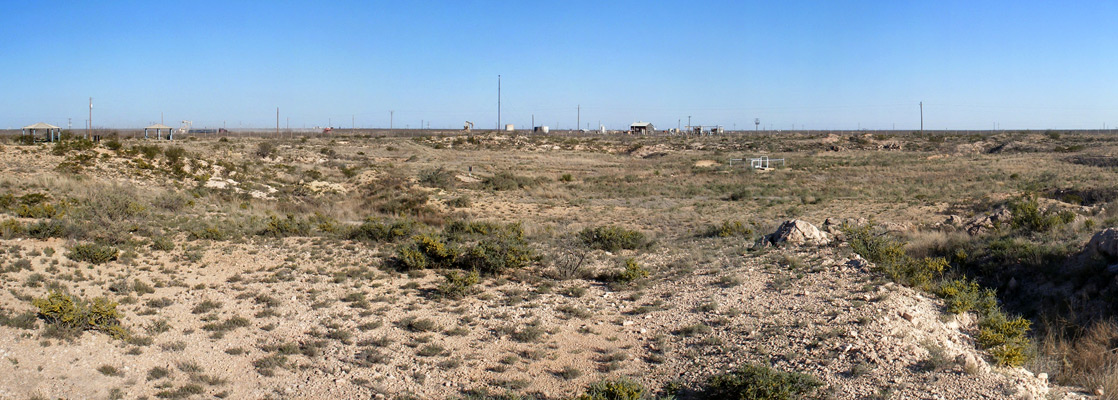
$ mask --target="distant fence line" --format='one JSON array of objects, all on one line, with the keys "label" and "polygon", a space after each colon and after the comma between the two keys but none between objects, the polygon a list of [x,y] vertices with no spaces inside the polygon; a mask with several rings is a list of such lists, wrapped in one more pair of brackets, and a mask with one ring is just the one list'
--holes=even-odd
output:
[{"label": "distant fence line", "polygon": [[[921,134],[920,130],[742,130],[726,131],[721,134],[670,133],[666,131],[657,131],[653,134],[628,134],[624,131],[608,131],[604,134],[597,131],[551,130],[547,133],[519,130],[512,131],[475,129],[470,132],[446,129],[334,129],[326,133],[316,129],[281,129],[278,133],[274,130],[256,129],[237,129],[224,132],[175,134],[175,140],[182,140],[190,137],[207,138],[211,137],[294,138],[351,137],[370,136],[385,137],[461,136],[495,134],[526,136],[590,137],[675,137],[785,135],[789,134],[804,135],[824,135],[828,134],[847,135],[863,134],[884,135],[910,135]],[[923,130],[924,135],[990,135],[1002,133],[1048,133],[1115,134],[1118,129],[1045,129],[1041,130]],[[106,139],[114,137],[143,139],[144,133],[142,129],[94,129],[92,133]],[[21,129],[0,129],[0,136],[17,136],[23,134]],[[86,136],[86,129],[65,131],[75,136]]]}]

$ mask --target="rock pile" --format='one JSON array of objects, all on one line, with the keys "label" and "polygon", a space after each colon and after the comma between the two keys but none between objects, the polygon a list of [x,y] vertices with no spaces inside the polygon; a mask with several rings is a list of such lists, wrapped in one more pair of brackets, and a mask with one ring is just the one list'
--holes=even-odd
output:
[{"label": "rock pile", "polygon": [[806,244],[815,245],[825,245],[831,242],[830,236],[809,222],[794,219],[785,222],[773,233],[767,237],[770,242],[774,244],[783,244],[802,245]]}]

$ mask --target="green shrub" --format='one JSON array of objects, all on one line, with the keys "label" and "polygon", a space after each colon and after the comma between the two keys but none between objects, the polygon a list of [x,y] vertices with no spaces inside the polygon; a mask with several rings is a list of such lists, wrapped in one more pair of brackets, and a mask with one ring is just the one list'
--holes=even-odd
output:
[{"label": "green shrub", "polygon": [[163,154],[166,159],[168,164],[175,165],[179,164],[186,155],[186,151],[180,147],[174,146],[166,149]]},{"label": "green shrub", "polygon": [[640,383],[624,378],[613,380],[605,380],[589,385],[584,393],[578,396],[575,400],[640,400],[646,394],[646,390]]},{"label": "green shrub", "polygon": [[563,182],[571,182],[573,181],[573,177],[571,174],[567,173],[563,174],[562,174],[559,180]]},{"label": "green shrub", "polygon": [[458,268],[469,270],[478,271],[484,274],[498,274],[508,270],[524,268],[533,260],[533,252],[524,239],[518,224],[512,229],[503,229],[478,242],[467,249],[455,263]]},{"label": "green shrub", "polygon": [[778,371],[768,367],[753,365],[744,365],[729,373],[716,375],[708,378],[707,385],[699,397],[707,399],[773,400],[793,400],[802,399],[823,385],[821,381],[812,376],[800,373]]},{"label": "green shrub", "polygon": [[620,282],[631,282],[648,277],[650,274],[648,270],[638,264],[634,258],[628,258],[624,260],[624,269],[618,276]]},{"label": "green shrub", "polygon": [[727,220],[719,224],[710,226],[700,235],[704,237],[752,237],[754,233],[753,229],[741,221]]},{"label": "green shrub", "polygon": [[456,249],[434,236],[427,234],[421,234],[412,237],[412,241],[399,247],[397,251],[396,260],[400,269],[409,270],[416,270],[428,268],[447,268],[452,265],[458,253]]},{"label": "green shrub", "polygon": [[52,327],[55,334],[61,337],[70,338],[80,336],[82,332],[89,330],[99,331],[118,339],[125,339],[129,333],[120,325],[120,315],[116,309],[117,303],[104,298],[96,298],[91,302],[87,302],[73,296],[56,291],[52,291],[47,298],[32,300],[32,304],[38,308],[38,314],[46,323]]},{"label": "green shrub", "polygon": [[101,144],[106,148],[113,151],[119,151],[123,147],[122,143],[115,139],[109,139]]},{"label": "green shrub", "polygon": [[935,293],[946,301],[947,311],[956,314],[974,310],[978,311],[980,315],[985,315],[998,310],[996,298],[996,292],[992,289],[981,289],[977,282],[965,279],[954,279],[940,284]]},{"label": "green shrub", "polygon": [[440,166],[440,167],[434,169],[426,170],[420,173],[418,179],[419,183],[425,186],[446,189],[453,188],[456,184],[456,178],[453,172]]},{"label": "green shrub", "polygon": [[0,238],[8,239],[16,237],[24,233],[25,230],[23,225],[17,219],[6,219],[0,223]]},{"label": "green shrub", "polygon": [[18,314],[14,316],[10,315],[6,310],[0,309],[0,326],[6,326],[21,329],[35,329],[37,326],[37,313],[30,311]]},{"label": "green shrub", "polygon": [[142,154],[145,158],[149,159],[153,159],[162,153],[162,148],[156,145],[134,145],[131,149],[132,152]]},{"label": "green shrub", "polygon": [[165,236],[159,236],[151,239],[151,248],[155,250],[165,251],[169,251],[174,249],[175,245],[174,241],[171,237]]},{"label": "green shrub", "polygon": [[978,343],[990,352],[998,365],[1002,366],[1017,367],[1023,365],[1027,358],[1026,350],[1029,346],[1029,340],[1026,335],[1030,329],[1031,322],[1021,317],[1010,319],[1000,311],[990,313],[979,321],[979,328]]},{"label": "green shrub", "polygon": [[1055,212],[1051,210],[1040,211],[1038,201],[1032,197],[1025,197],[1009,202],[1008,207],[1012,214],[1011,224],[1013,228],[1022,230],[1028,232],[1047,232],[1060,225],[1065,224],[1074,220],[1075,214],[1069,211]]},{"label": "green shrub", "polygon": [[60,221],[56,220],[48,220],[34,223],[27,226],[27,234],[31,237],[41,239],[56,237],[63,237],[66,235],[67,225]]},{"label": "green shrub", "polygon": [[579,233],[579,237],[583,243],[592,248],[613,252],[625,249],[631,250],[645,248],[650,244],[643,233],[635,230],[631,230],[616,226],[600,226],[592,228],[586,228]]},{"label": "green shrub", "polygon": [[310,222],[304,219],[299,219],[288,213],[284,219],[274,215],[270,216],[268,221],[264,227],[257,234],[263,236],[267,236],[279,238],[294,236],[305,236],[310,232],[311,228]]},{"label": "green shrub", "polygon": [[79,244],[72,247],[67,255],[67,257],[75,261],[83,262],[88,262],[94,264],[102,264],[116,259],[118,254],[118,250],[109,246],[92,243],[88,244]]},{"label": "green shrub", "polygon": [[535,179],[516,175],[509,172],[501,172],[492,176],[484,178],[481,183],[483,187],[490,190],[499,191],[513,190],[535,186],[539,182]]},{"label": "green shrub", "polygon": [[272,155],[276,147],[270,142],[265,141],[258,144],[255,151],[255,155],[261,158],[266,158]]},{"label": "green shrub", "polygon": [[443,274],[445,282],[438,286],[437,290],[439,294],[446,298],[455,299],[459,299],[471,294],[477,289],[474,287],[479,281],[479,275],[477,271],[464,272],[460,271],[449,271]]},{"label": "green shrub", "polygon": [[386,223],[372,218],[367,218],[361,225],[351,228],[347,234],[347,238],[351,240],[370,241],[377,242],[394,241],[413,235],[416,227],[414,223],[406,219],[395,220],[390,223]]},{"label": "green shrub", "polygon": [[874,234],[872,225],[853,227],[844,225],[843,229],[853,250],[874,264],[878,270],[884,273],[893,280],[902,284],[930,291],[933,283],[949,265],[946,259],[939,257],[926,257],[919,259],[911,257],[905,252],[903,243],[887,236]]}]

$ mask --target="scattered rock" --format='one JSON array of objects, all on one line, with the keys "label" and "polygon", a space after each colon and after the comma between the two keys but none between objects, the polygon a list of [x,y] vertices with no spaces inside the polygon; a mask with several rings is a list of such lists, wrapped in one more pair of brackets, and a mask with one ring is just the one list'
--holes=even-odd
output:
[{"label": "scattered rock", "polygon": [[1098,254],[1110,257],[1118,257],[1118,229],[1114,228],[1108,228],[1093,235],[1087,245],[1086,252],[1093,254]]},{"label": "scattered rock", "polygon": [[820,230],[812,224],[802,220],[790,220],[783,223],[773,234],[769,235],[769,241],[775,244],[781,244],[783,243],[797,245],[807,244],[822,245],[828,244],[831,240],[826,233]]}]

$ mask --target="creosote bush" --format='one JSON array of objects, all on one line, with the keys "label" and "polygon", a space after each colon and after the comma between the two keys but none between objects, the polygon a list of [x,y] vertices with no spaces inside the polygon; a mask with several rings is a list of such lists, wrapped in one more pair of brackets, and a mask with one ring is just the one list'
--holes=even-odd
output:
[{"label": "creosote bush", "polygon": [[600,226],[592,228],[586,228],[579,233],[579,237],[583,243],[592,248],[597,249],[614,252],[624,249],[632,250],[646,248],[650,243],[641,231],[631,230],[616,226]]},{"label": "creosote bush", "polygon": [[647,391],[640,383],[624,378],[613,380],[605,380],[594,383],[588,386],[584,393],[575,398],[577,400],[639,400],[643,398]]},{"label": "creosote bush", "polygon": [[502,191],[513,190],[535,186],[539,180],[521,176],[508,172],[500,172],[492,176],[484,178],[481,183],[484,188],[496,191]]},{"label": "creosote bush", "polygon": [[709,226],[700,236],[705,237],[750,237],[754,235],[754,231],[751,227],[740,221],[734,220],[725,220],[721,224]]},{"label": "creosote bush", "polygon": [[38,314],[48,325],[48,331],[43,334],[65,338],[71,338],[80,336],[82,332],[89,330],[98,331],[105,333],[116,339],[124,339],[128,337],[128,332],[121,326],[120,315],[116,308],[117,304],[105,298],[96,298],[90,302],[84,301],[74,296],[53,290],[46,298],[32,299],[32,304],[38,308]]},{"label": "creosote bush", "polygon": [[92,243],[88,244],[79,244],[72,247],[67,255],[67,257],[75,261],[83,262],[88,262],[94,264],[102,264],[116,259],[118,255],[119,251],[113,247]]},{"label": "creosote bush", "polygon": [[712,399],[769,400],[794,400],[801,399],[815,391],[824,383],[812,376],[800,373],[779,371],[768,367],[746,364],[731,372],[710,377],[704,390],[701,394],[701,398]]}]

